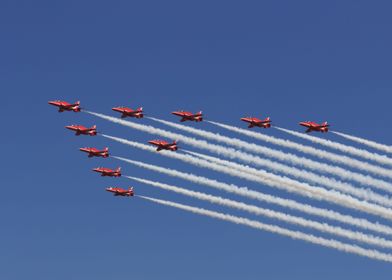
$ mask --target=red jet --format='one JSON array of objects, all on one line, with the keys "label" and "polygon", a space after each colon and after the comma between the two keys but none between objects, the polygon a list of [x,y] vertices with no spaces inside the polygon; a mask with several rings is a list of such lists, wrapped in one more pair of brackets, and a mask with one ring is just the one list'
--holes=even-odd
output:
[{"label": "red jet", "polygon": [[143,113],[143,107],[138,108],[135,110],[125,107],[115,107],[111,110],[122,113],[121,118],[132,117],[139,118],[137,119],[143,118],[144,114]]},{"label": "red jet", "polygon": [[271,121],[269,117],[268,117],[263,120],[257,119],[259,118],[251,117],[244,117],[246,118],[241,118],[242,121],[249,123],[248,129],[249,128],[255,127],[270,128],[271,126]]},{"label": "red jet", "polygon": [[321,123],[323,124],[318,124],[314,122],[308,121],[304,122],[300,122],[299,124],[302,126],[307,127],[306,133],[309,133],[313,131],[316,131],[324,133],[328,132],[329,128],[328,129],[329,125],[327,122]]},{"label": "red jet", "polygon": [[153,145],[158,147],[156,151],[167,150],[173,151],[177,151],[178,147],[177,146],[177,141],[173,141],[173,143],[169,143],[163,140],[152,140],[147,142]]},{"label": "red jet", "polygon": [[203,121],[203,116],[202,111],[197,112],[199,113],[194,114],[190,112],[180,111],[174,111],[176,112],[172,112],[172,114],[177,116],[181,117],[181,122],[190,121],[200,122]]},{"label": "red jet", "polygon": [[123,188],[113,187],[110,187],[106,188],[106,191],[110,192],[114,194],[114,196],[134,196],[134,194],[133,187],[129,187],[128,190],[122,189]]},{"label": "red jet", "polygon": [[102,150],[97,149],[92,147],[86,147],[84,148],[80,148],[80,152],[81,151],[88,153],[88,157],[90,158],[95,156],[96,157],[100,157],[107,158],[109,155],[108,149],[107,147]]},{"label": "red jet", "polygon": [[68,125],[70,126],[66,126],[66,128],[72,130],[76,132],[75,135],[78,136],[82,134],[84,135],[88,135],[93,136],[97,135],[96,126],[97,125],[92,126],[91,128],[87,128],[81,125]]},{"label": "red jet", "polygon": [[115,170],[114,170],[107,168],[101,167],[97,167],[99,168],[94,168],[93,171],[100,173],[101,173],[101,176],[118,177],[122,176],[121,175],[121,168],[119,167]]},{"label": "red jet", "polygon": [[80,112],[81,110],[80,105],[80,101],[75,102],[77,103],[71,104],[65,101],[55,100],[57,101],[49,101],[48,103],[50,104],[59,107],[58,112],[69,111]]}]

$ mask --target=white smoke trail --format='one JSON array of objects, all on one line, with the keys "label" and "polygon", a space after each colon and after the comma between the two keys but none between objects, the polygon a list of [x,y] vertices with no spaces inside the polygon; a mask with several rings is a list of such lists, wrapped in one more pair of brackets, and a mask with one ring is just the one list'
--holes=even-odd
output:
[{"label": "white smoke trail", "polygon": [[359,143],[378,150],[384,152],[388,153],[392,153],[392,146],[390,146],[383,144],[378,143],[374,141],[373,141],[358,137],[335,131],[330,131],[333,133],[352,141]]},{"label": "white smoke trail", "polygon": [[190,182],[221,190],[241,196],[260,201],[299,211],[310,215],[317,216],[364,229],[384,234],[392,235],[392,228],[388,226],[377,223],[373,223],[365,219],[353,217],[349,215],[345,215],[331,210],[316,207],[306,204],[297,202],[293,200],[281,198],[249,189],[245,187],[240,187],[233,184],[228,184],[204,177],[195,175],[191,173],[181,172],[177,170],[145,163],[138,161],[115,156],[111,157],[145,169],[157,172],[174,177],[183,179]]},{"label": "white smoke trail", "polygon": [[[382,155],[375,153],[370,152],[366,150],[357,148],[347,145],[335,142],[330,140],[317,137],[302,133],[274,126],[274,128],[294,136],[310,141],[314,143],[322,145],[326,147],[334,149],[351,155],[356,156],[382,164],[392,165],[392,158],[387,157],[386,155]],[[331,131],[332,133],[341,134],[335,132]],[[391,150],[392,153],[392,147]]]},{"label": "white smoke trail", "polygon": [[[292,164],[301,166],[321,172],[329,173],[342,178],[377,187],[386,191],[392,192],[392,185],[387,182],[357,173],[348,171],[348,170],[338,167],[322,163],[292,154],[246,142],[236,138],[231,138],[207,131],[170,122],[150,117],[148,118],[152,120],[180,130],[212,140],[227,144],[241,149],[250,151],[254,153],[262,154],[269,157],[275,158],[281,161],[286,161]],[[379,175],[390,178],[392,178],[392,173],[390,170],[365,163],[356,160],[356,164],[361,164],[361,169],[368,171],[374,171]],[[200,144],[195,146],[186,139],[181,140],[195,147],[204,148]],[[216,151],[216,144],[213,148],[209,149],[212,152]],[[321,156],[326,151],[320,151],[319,155]],[[237,157],[242,152],[238,152],[234,155]],[[350,161],[355,159],[346,158]],[[282,140],[280,144],[286,141]],[[213,122],[208,121],[211,123],[218,124]],[[276,145],[279,142],[275,142]],[[220,150],[219,153],[223,153]]]},{"label": "white smoke trail", "polygon": [[257,229],[274,233],[290,237],[294,239],[298,239],[323,246],[336,249],[342,251],[359,255],[374,259],[381,260],[387,262],[392,262],[392,255],[383,253],[375,250],[366,249],[358,246],[345,243],[331,239],[327,239],[298,231],[289,230],[278,226],[263,223],[245,218],[235,216],[195,207],[164,200],[157,199],[139,195],[138,197],[160,204],[188,211],[193,213],[210,217],[250,227]]},{"label": "white smoke trail", "polygon": [[[267,186],[281,189],[314,199],[327,201],[341,206],[365,212],[371,214],[380,216],[386,219],[392,220],[392,211],[383,207],[365,202],[360,201],[352,197],[333,191],[328,191],[322,188],[316,187],[312,187],[304,183],[299,182],[286,177],[282,177],[260,170],[259,173],[265,173],[265,178],[232,169],[228,169],[227,167],[187,155],[171,152],[162,151],[159,153],[172,158],[181,160],[194,165],[206,168],[240,178],[255,182],[261,183]],[[131,141],[119,138],[101,134],[102,136],[128,145],[146,150],[151,151],[151,147]]]},{"label": "white smoke trail", "polygon": [[[322,176],[309,172],[292,167],[288,167],[283,165],[280,167],[276,162],[271,162],[269,166],[271,169],[280,171],[293,176],[299,178],[309,181],[313,183],[322,185],[350,194],[367,201],[372,201],[384,206],[391,207],[392,205],[392,201],[390,197],[381,195],[374,192],[368,189],[355,188],[355,187],[349,184],[338,181],[332,178],[329,178]],[[261,171],[252,167],[221,159],[216,157],[209,156],[204,154],[194,152],[186,150],[182,150],[182,151],[200,158],[202,158],[215,163],[227,166],[236,170],[238,170],[254,175],[259,176],[259,175],[263,176],[263,171]]]},{"label": "white smoke trail", "polygon": [[[130,122],[101,114],[92,112],[84,111],[85,112],[109,121],[145,132],[173,139],[176,139],[195,147],[205,149],[213,153],[231,158],[231,159],[238,158],[246,162],[258,164],[264,166],[277,166],[266,162],[261,159],[261,158],[229,148],[209,143],[203,140],[196,139],[179,134],[156,128],[152,126],[148,126]],[[387,191],[392,192],[392,184],[375,178],[358,173],[351,172],[342,168],[316,162],[305,158],[287,154],[280,151],[271,150],[267,148],[254,145],[259,151],[263,150],[266,156],[277,158],[282,161],[288,160],[293,163],[321,172],[326,172],[345,179],[355,181],[361,184],[375,187]],[[225,141],[229,141],[229,144],[233,145],[236,141],[233,142],[231,138],[225,137],[208,132],[208,139],[212,135],[223,137]],[[246,147],[248,143],[244,142]],[[219,139],[223,141],[221,138],[216,138]]]},{"label": "white smoke trail", "polygon": [[[386,177],[392,176],[389,170],[378,166],[342,155],[338,155],[327,151],[318,149],[287,140],[281,139],[271,136],[258,133],[244,129],[211,121],[207,121],[210,123],[222,128],[254,138],[273,144],[296,150],[316,157],[352,167]],[[385,156],[377,155],[364,150],[363,150],[358,154],[363,157],[365,156],[382,164],[387,164],[392,165],[392,159]],[[345,153],[353,152],[354,148],[340,144],[340,147],[337,142],[334,146],[342,148]],[[324,139],[312,137],[320,140],[324,140]],[[306,135],[305,136],[311,137],[313,136]],[[302,134],[296,132],[297,134],[302,135]],[[333,142],[329,141],[333,144]]]},{"label": "white smoke trail", "polygon": [[314,221],[272,210],[263,208],[224,198],[217,196],[210,195],[205,193],[188,190],[184,188],[179,187],[158,182],[131,176],[124,176],[127,178],[138,182],[165,190],[181,194],[190,197],[209,202],[209,203],[216,204],[248,212],[255,215],[263,216],[296,225],[317,230],[321,232],[326,233],[369,244],[385,248],[392,248],[392,241],[389,241],[383,238],[377,237],[360,232],[356,232],[327,224]]}]

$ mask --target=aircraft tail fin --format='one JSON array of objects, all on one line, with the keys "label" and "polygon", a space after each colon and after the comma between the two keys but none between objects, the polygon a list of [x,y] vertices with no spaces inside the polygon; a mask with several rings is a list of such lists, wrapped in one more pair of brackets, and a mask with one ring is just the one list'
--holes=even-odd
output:
[{"label": "aircraft tail fin", "polygon": [[105,147],[104,150],[106,152],[108,152],[108,147]]},{"label": "aircraft tail fin", "polygon": [[116,170],[116,172],[121,172],[121,167],[118,167]]},{"label": "aircraft tail fin", "polygon": [[96,125],[94,125],[90,128],[93,130],[96,129]]},{"label": "aircraft tail fin", "polygon": [[201,116],[202,115],[202,111],[200,111],[195,115]]},{"label": "aircraft tail fin", "polygon": [[270,117],[268,117],[264,120],[269,121],[270,121]]},{"label": "aircraft tail fin", "polygon": [[127,194],[130,196],[134,196],[134,192],[133,187],[129,187],[128,190],[129,193]]},{"label": "aircraft tail fin", "polygon": [[321,125],[325,126],[329,126],[329,125],[327,121],[326,121]]},{"label": "aircraft tail fin", "polygon": [[80,105],[80,101],[78,101],[73,104],[72,105],[71,109],[75,112],[80,112],[81,110]]},{"label": "aircraft tail fin", "polygon": [[143,107],[140,107],[136,109],[136,111],[141,112],[143,111]]}]

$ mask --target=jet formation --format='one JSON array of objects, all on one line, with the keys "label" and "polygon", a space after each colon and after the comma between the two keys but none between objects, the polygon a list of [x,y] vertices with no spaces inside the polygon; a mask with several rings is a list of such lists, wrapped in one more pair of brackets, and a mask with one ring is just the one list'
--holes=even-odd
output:
[{"label": "jet formation", "polygon": [[[144,116],[143,107],[141,107],[134,109],[122,106],[112,108],[113,111],[121,113],[120,118],[131,118],[142,119]],[[239,119],[247,124],[250,129],[255,127],[262,128],[271,128],[271,120],[269,116],[264,119],[262,119],[255,117],[244,117]],[[171,112],[171,114],[180,117],[180,122],[192,121],[195,122],[202,122],[204,117],[201,111],[194,113],[182,110]],[[70,111],[77,112],[81,112],[80,101],[73,103],[59,100],[47,102],[51,105],[58,107],[58,112]],[[329,129],[329,125],[326,121],[320,124],[312,121],[303,121],[298,124],[307,128],[306,133],[317,132],[326,133]],[[97,129],[96,124],[89,128],[82,125],[68,125],[66,128],[75,132],[75,136],[84,135],[88,135],[93,136],[97,135]],[[156,147],[158,152],[163,150],[172,151],[178,151],[178,141],[169,142],[162,140],[151,140],[147,142]],[[101,150],[94,147],[84,147],[79,149],[81,151],[86,153],[89,158],[96,157],[109,158],[109,148],[107,147]],[[103,167],[99,167],[92,169],[95,172],[100,173],[102,177],[121,177],[121,167],[114,169]],[[127,197],[134,196],[134,190],[132,186],[127,189],[125,189],[118,187],[108,187],[104,190],[111,193],[115,196],[122,196]]]}]

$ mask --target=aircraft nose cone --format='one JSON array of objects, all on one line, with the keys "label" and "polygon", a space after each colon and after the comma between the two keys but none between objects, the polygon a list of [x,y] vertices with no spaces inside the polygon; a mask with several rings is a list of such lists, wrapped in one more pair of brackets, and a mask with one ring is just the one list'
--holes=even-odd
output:
[{"label": "aircraft nose cone", "polygon": [[119,111],[119,108],[117,107],[113,107],[112,110],[115,111]]},{"label": "aircraft nose cone", "polygon": [[65,128],[70,129],[72,129],[74,127],[70,125],[66,126],[65,127]]}]

